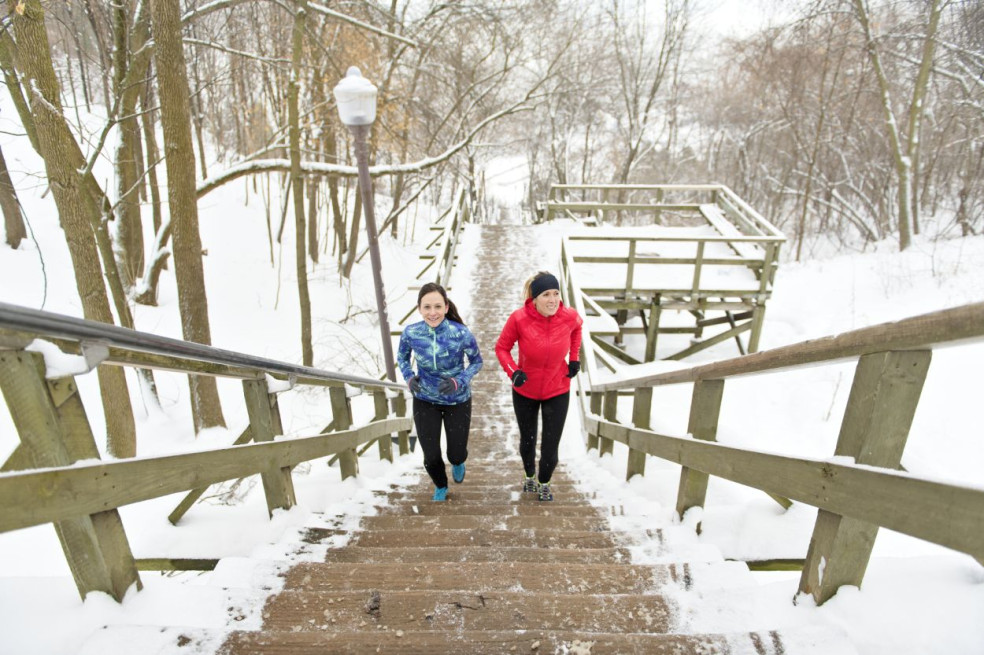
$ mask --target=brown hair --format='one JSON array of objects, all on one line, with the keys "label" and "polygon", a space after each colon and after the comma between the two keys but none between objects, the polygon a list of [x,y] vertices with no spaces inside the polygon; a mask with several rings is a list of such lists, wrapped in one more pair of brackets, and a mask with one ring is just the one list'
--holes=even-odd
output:
[{"label": "brown hair", "polygon": [[456,307],[453,302],[449,299],[445,290],[441,285],[431,282],[423,285],[418,294],[417,305],[419,309],[423,297],[428,294],[434,292],[438,292],[442,297],[448,307],[447,318],[463,325],[464,323],[460,316]]}]

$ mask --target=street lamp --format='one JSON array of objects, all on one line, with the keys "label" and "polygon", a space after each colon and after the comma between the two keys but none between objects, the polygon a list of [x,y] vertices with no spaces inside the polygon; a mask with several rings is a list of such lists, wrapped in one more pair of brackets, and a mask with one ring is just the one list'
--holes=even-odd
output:
[{"label": "street lamp", "polygon": [[392,381],[396,381],[394,361],[387,312],[374,210],[374,203],[368,167],[367,135],[376,115],[377,88],[362,76],[358,67],[348,67],[345,77],[334,87],[333,91],[341,121],[345,124],[353,135],[359,176],[359,183],[369,242],[369,247],[376,297],[387,377]]}]

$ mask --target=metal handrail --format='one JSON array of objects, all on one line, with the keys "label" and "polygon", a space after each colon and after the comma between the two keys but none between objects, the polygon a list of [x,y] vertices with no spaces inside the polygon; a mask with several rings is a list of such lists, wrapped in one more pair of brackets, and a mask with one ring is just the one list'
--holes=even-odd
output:
[{"label": "metal handrail", "polygon": [[[90,345],[103,346],[109,350],[100,359],[100,364],[133,365],[137,362],[127,354],[142,354],[192,362],[199,362],[224,368],[219,375],[246,379],[263,377],[264,373],[287,379],[302,379],[326,383],[342,383],[360,386],[382,387],[403,390],[406,385],[297,365],[134,330],[90,320],[8,304],[0,302],[0,329],[44,338],[61,339],[77,342],[84,347]],[[150,368],[161,368],[153,363],[145,363]]]}]

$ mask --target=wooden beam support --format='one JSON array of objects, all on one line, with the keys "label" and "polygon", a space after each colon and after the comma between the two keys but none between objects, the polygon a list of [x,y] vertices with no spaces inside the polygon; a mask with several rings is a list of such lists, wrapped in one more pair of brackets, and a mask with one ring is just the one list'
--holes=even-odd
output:
[{"label": "wooden beam support", "polygon": [[[0,387],[22,444],[29,454],[34,468],[67,466],[81,459],[99,459],[99,452],[73,377],[45,380],[45,365],[41,355],[22,351],[1,351],[0,356]],[[84,599],[89,592],[101,591],[121,602],[127,590],[134,584],[140,589],[142,584],[117,510],[111,509],[87,515],[58,521],[54,525],[80,595]]]},{"label": "wooden beam support", "polygon": [[[389,404],[387,401],[385,390],[373,391],[373,398],[375,411],[374,420],[385,420],[389,415]],[[393,461],[392,444],[392,438],[388,435],[377,440],[380,460]]]},{"label": "wooden beam support", "polygon": [[[697,381],[694,385],[687,431],[696,439],[706,441],[716,441],[716,436],[721,402],[723,397],[724,383],[723,379]],[[686,511],[695,506],[704,507],[709,477],[707,473],[684,466],[681,471],[676,509],[678,516],[682,518]],[[698,522],[697,532],[700,533],[701,527]]]},{"label": "wooden beam support", "polygon": [[[336,430],[342,431],[350,429],[353,421],[350,401],[344,387],[330,389],[330,395],[334,425]],[[358,457],[355,446],[337,453],[340,465],[341,478],[344,479],[358,475]]]},{"label": "wooden beam support", "polygon": [[[188,493],[169,515],[168,520],[172,525],[176,525],[180,520],[205,493],[208,489],[207,485],[193,489]],[[248,425],[234,442],[233,445],[240,445],[248,443],[252,440],[252,427]]]},{"label": "wooden beam support", "polygon": [[[649,387],[642,387],[635,390],[633,401],[632,423],[636,428],[649,429],[651,422],[651,410],[653,389]],[[626,480],[630,480],[634,475],[645,475],[646,453],[629,447],[629,452],[626,473]]]},{"label": "wooden beam support", "polygon": [[[931,359],[931,351],[896,351],[864,355],[859,360],[834,456],[852,457],[858,464],[891,469],[898,469]],[[875,524],[820,510],[817,519],[800,582],[799,591],[813,596],[818,605],[828,601],[842,584],[860,587],[878,531]]]},{"label": "wooden beam support", "polygon": [[[616,392],[612,392],[603,394],[603,416],[607,421],[617,422],[617,404],[618,396]],[[614,441],[605,437],[599,437],[599,456],[603,456],[606,454],[612,455],[613,451]]]},{"label": "wooden beam support", "polygon": [[[601,416],[603,397],[602,393],[596,393],[592,392],[589,396],[590,412],[596,416]],[[597,432],[592,433],[589,429],[587,439],[587,450],[598,449],[599,447],[599,436]]]},{"label": "wooden beam support", "polygon": [[[401,393],[391,400],[391,404],[395,415],[399,417],[404,417],[408,416],[406,396]],[[398,432],[398,449],[401,456],[406,455],[410,453],[410,447],[409,430],[403,430]]]},{"label": "wooden beam support", "polygon": [[[275,395],[270,393],[265,379],[243,380],[244,395],[254,442],[260,443],[272,442],[276,436],[282,433],[279,414],[273,410],[276,400]],[[275,465],[261,474],[269,516],[277,509],[290,509],[296,502],[290,467],[280,467]]]},{"label": "wooden beam support", "polygon": [[644,362],[648,362],[655,361],[656,357],[658,336],[662,310],[661,307],[661,294],[655,294],[650,305],[650,316],[646,334],[646,342],[644,354]]}]

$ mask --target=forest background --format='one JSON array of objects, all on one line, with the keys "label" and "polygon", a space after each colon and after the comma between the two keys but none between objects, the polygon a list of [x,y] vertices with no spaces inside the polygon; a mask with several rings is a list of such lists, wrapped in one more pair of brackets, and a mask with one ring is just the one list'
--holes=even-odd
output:
[{"label": "forest background", "polygon": [[[379,87],[379,116],[372,130],[370,156],[387,269],[405,273],[415,262],[395,245],[413,244],[456,189],[466,188],[476,201],[476,222],[537,221],[536,206],[554,182],[725,183],[788,235],[783,264],[837,255],[897,250],[899,263],[917,246],[965,241],[967,258],[984,231],[984,13],[981,2],[831,0],[739,3],[706,1],[322,2],[295,0],[125,0],[121,2],[9,0],[0,33],[0,64],[8,94],[0,102],[0,197],[6,245],[0,245],[0,299],[208,343],[216,330],[216,346],[373,377],[384,369],[378,352],[351,138],[339,121],[330,90],[353,63]],[[206,381],[184,378],[191,403],[176,410],[169,386],[163,415],[152,407],[154,379],[126,382],[120,369],[79,378],[96,433],[107,456],[134,456],[137,426],[174,439],[162,447],[141,436],[140,454],[173,448],[227,445],[229,433],[216,427],[238,420],[237,408]],[[266,224],[244,224],[228,241],[262,250],[270,268],[243,274],[238,286],[208,277],[224,254],[206,249],[224,236],[197,218],[224,212],[252,218],[261,204]],[[499,194],[495,174],[513,165],[525,181],[522,194]],[[949,268],[907,269],[907,276],[947,277]],[[326,276],[342,292],[317,298],[307,288],[324,289]],[[405,280],[387,276],[392,301]],[[325,314],[339,330],[325,338]],[[723,539],[738,541],[746,534],[737,529]],[[976,649],[980,634],[963,635]],[[67,255],[51,250],[56,238]]]},{"label": "forest background", "polygon": [[[530,219],[552,183],[720,182],[728,185],[790,236],[786,257],[797,260],[822,251],[860,249],[889,237],[904,251],[931,214],[939,238],[980,234],[984,196],[984,12],[980,2],[827,0],[782,4],[782,22],[760,24],[739,37],[711,40],[721,23],[720,5],[693,0],[580,2],[564,0],[509,2],[340,2],[248,0],[118,2],[10,0],[0,36],[0,67],[25,134],[45,163],[46,172],[30,171],[36,183],[51,191],[70,250],[82,312],[88,318],[133,327],[133,303],[155,305],[161,272],[170,260],[174,267],[183,337],[211,343],[197,205],[222,186],[243,177],[270,203],[272,184],[290,197],[269,211],[268,236],[271,254],[288,221],[293,222],[302,364],[314,364],[308,270],[322,258],[336,258],[339,279],[349,279],[355,260],[363,255],[351,141],[336,119],[331,89],[353,62],[379,87],[379,108],[371,142],[375,191],[389,200],[379,228],[397,238],[406,228],[406,210],[422,199],[436,206],[455,186],[466,185],[479,203],[478,221],[502,211],[485,193],[484,166],[505,153],[522,153],[529,178],[523,210]],[[134,426],[122,370],[99,371],[111,455],[135,454]],[[6,165],[0,157],[0,197],[7,244],[17,249],[32,218],[22,211]],[[225,423],[213,379],[190,379],[196,431]],[[95,106],[102,106],[106,122],[95,127],[80,118]],[[114,173],[100,180],[92,171],[110,162]]]}]

